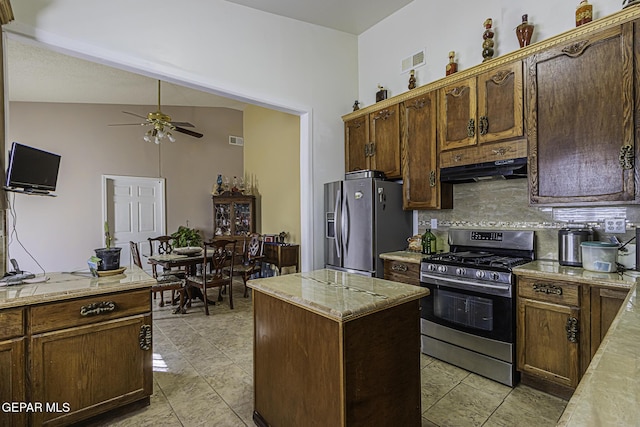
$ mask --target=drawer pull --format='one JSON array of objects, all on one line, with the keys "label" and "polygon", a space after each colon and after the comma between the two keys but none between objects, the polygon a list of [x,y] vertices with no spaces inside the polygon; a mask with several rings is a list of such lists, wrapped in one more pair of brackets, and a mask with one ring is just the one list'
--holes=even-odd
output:
[{"label": "drawer pull", "polygon": [[542,284],[533,284],[533,291],[539,293],[562,295],[563,292],[561,287],[556,286],[552,285]]},{"label": "drawer pull", "polygon": [[400,272],[404,272],[408,271],[408,267],[404,264],[395,264],[393,265],[392,266],[392,270],[395,271]]},{"label": "drawer pull", "polygon": [[151,325],[145,324],[140,327],[139,338],[139,345],[142,350],[147,351],[151,349],[152,341],[152,329]]},{"label": "drawer pull", "polygon": [[578,322],[577,318],[573,317],[569,317],[567,320],[566,325],[566,330],[568,342],[569,341],[573,343],[577,343],[578,341]]},{"label": "drawer pull", "polygon": [[112,312],[116,310],[116,303],[112,301],[102,301],[104,302],[99,302],[86,305],[81,307],[80,314],[82,316],[90,316],[99,315],[104,313],[108,313]]}]

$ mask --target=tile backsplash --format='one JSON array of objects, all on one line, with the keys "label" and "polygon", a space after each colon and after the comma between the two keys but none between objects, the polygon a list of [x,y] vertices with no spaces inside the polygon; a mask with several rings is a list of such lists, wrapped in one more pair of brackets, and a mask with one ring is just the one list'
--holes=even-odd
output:
[{"label": "tile backsplash", "polygon": [[536,255],[538,259],[558,259],[557,230],[570,224],[583,224],[594,228],[596,240],[609,240],[613,235],[605,233],[604,220],[608,218],[625,218],[627,233],[614,235],[624,243],[635,236],[635,226],[640,223],[640,206],[596,207],[564,207],[560,208],[544,207],[531,207],[528,203],[528,184],[526,179],[497,179],[471,183],[454,185],[454,208],[449,210],[426,210],[418,212],[418,230],[421,234],[425,228],[430,228],[432,219],[437,220],[438,227],[432,230],[438,239],[438,250],[448,251],[447,234],[449,228],[516,229],[534,230],[536,235]]}]

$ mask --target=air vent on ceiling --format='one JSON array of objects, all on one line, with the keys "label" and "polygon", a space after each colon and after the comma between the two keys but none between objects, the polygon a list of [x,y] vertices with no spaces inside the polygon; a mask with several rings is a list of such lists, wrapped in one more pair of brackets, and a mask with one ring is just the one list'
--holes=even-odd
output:
[{"label": "air vent on ceiling", "polygon": [[422,66],[426,64],[426,53],[425,49],[415,53],[410,56],[403,59],[402,62],[402,74],[416,68]]},{"label": "air vent on ceiling", "polygon": [[229,144],[231,145],[242,146],[244,145],[244,141],[242,137],[236,136],[229,136]]}]

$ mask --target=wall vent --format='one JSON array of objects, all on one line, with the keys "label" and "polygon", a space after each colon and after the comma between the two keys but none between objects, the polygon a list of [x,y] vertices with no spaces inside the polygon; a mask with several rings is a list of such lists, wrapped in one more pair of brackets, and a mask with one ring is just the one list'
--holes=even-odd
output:
[{"label": "wall vent", "polygon": [[426,64],[426,50],[424,49],[411,55],[407,57],[402,60],[402,69],[401,73],[404,73],[416,68],[417,68]]},{"label": "wall vent", "polygon": [[230,145],[243,146],[244,144],[244,142],[243,137],[235,136],[229,136],[229,143]]}]

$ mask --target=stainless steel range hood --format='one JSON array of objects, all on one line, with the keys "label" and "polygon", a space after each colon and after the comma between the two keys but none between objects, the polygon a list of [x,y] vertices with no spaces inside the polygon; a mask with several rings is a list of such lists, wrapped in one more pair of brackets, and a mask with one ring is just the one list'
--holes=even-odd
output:
[{"label": "stainless steel range hood", "polygon": [[473,164],[443,168],[440,171],[440,181],[450,183],[465,183],[489,179],[502,179],[523,178],[527,178],[527,157],[520,158]]}]

